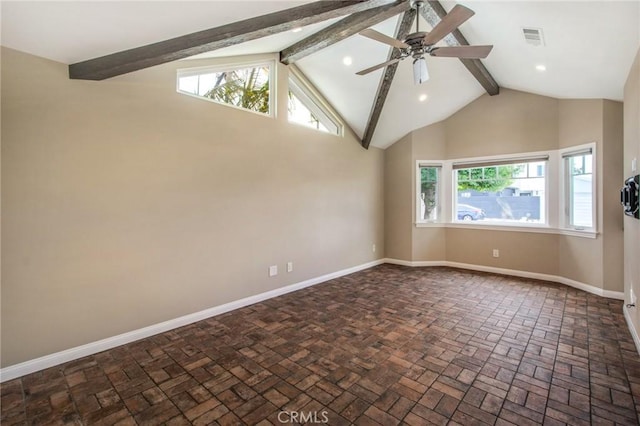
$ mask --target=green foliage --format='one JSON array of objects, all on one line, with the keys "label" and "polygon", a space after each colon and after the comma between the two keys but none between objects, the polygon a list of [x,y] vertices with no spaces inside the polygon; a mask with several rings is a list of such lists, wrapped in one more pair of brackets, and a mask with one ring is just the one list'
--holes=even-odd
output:
[{"label": "green foliage", "polygon": [[421,174],[421,180],[423,183],[426,182],[436,182],[437,180],[437,168],[435,167],[422,167],[420,168]]},{"label": "green foliage", "polygon": [[[269,71],[267,67],[256,67],[251,68],[219,73],[216,84],[211,90],[207,92],[204,96],[220,102],[250,110],[263,113],[269,113],[269,84],[268,73]],[[265,73],[267,77],[265,80]]]},{"label": "green foliage", "polygon": [[513,183],[513,176],[518,174],[522,169],[524,165],[507,165],[503,166],[499,166],[465,169],[458,169],[458,191],[471,190],[482,192],[498,192],[509,186]]}]

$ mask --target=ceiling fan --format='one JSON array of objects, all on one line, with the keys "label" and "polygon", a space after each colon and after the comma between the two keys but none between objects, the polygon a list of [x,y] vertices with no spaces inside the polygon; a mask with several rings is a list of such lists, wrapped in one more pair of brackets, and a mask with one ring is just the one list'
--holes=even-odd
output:
[{"label": "ceiling fan", "polygon": [[425,58],[425,54],[436,57],[450,57],[476,59],[486,58],[492,49],[493,45],[473,46],[461,46],[439,47],[433,46],[440,40],[474,15],[473,11],[461,5],[457,5],[429,32],[419,32],[419,13],[424,1],[412,0],[411,5],[417,11],[416,24],[416,32],[410,34],[403,40],[397,40],[372,29],[365,29],[358,34],[400,49],[399,57],[360,71],[355,74],[364,75],[379,69],[398,62],[408,57],[413,57],[414,80],[415,84],[425,83],[429,77]]}]

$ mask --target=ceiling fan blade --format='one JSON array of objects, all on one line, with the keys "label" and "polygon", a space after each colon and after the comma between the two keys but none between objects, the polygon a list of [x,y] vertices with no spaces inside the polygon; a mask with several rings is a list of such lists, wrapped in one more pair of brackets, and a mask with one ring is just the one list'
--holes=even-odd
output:
[{"label": "ceiling fan blade", "polygon": [[369,38],[389,45],[398,48],[402,49],[410,47],[405,43],[396,39],[388,36],[372,29],[365,29],[361,31],[360,30],[359,34]]},{"label": "ceiling fan blade", "polygon": [[462,46],[440,47],[433,48],[430,52],[430,56],[443,57],[450,57],[474,59],[486,58],[491,51],[493,47],[492,45],[484,45],[482,46]]},{"label": "ceiling fan blade", "polygon": [[398,62],[404,58],[401,57],[399,58],[393,59],[374,66],[360,71],[355,74],[359,75],[365,75],[376,70]]},{"label": "ceiling fan blade", "polygon": [[439,41],[475,14],[475,12],[461,5],[456,5],[448,14],[444,16],[440,22],[434,27],[432,31],[427,34],[423,40],[423,44],[428,45],[433,45]]}]

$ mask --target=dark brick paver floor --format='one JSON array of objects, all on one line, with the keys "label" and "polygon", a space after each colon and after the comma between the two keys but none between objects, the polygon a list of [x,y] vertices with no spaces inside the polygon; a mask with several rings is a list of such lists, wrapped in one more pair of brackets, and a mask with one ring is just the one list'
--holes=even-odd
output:
[{"label": "dark brick paver floor", "polygon": [[406,424],[587,425],[637,425],[640,402],[640,360],[622,314],[622,303],[551,283],[444,268],[411,268],[383,265],[270,300],[2,384],[2,424],[165,424],[169,425],[232,424],[266,425],[292,421],[327,422],[332,425]]}]

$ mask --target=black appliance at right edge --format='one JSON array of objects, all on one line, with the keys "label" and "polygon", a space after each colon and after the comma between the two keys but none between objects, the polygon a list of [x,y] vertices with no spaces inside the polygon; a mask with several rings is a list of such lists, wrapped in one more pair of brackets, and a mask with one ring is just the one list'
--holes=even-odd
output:
[{"label": "black appliance at right edge", "polygon": [[640,175],[635,175],[626,179],[620,193],[621,197],[621,203],[623,206],[625,215],[640,219],[639,197]]}]

